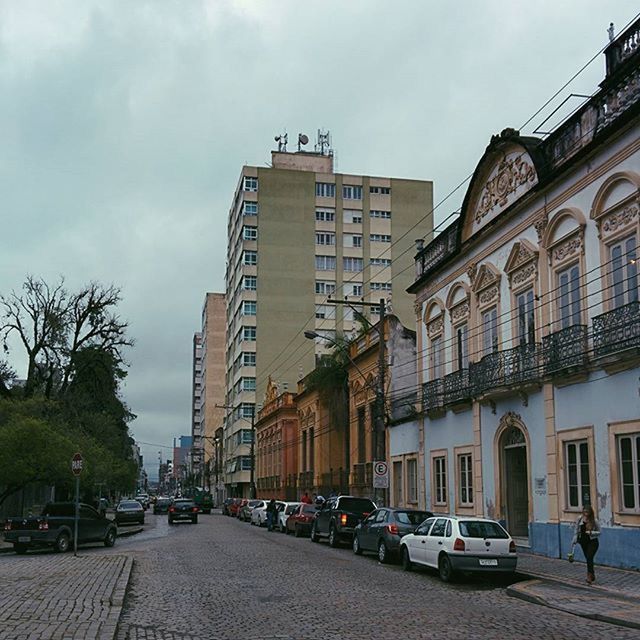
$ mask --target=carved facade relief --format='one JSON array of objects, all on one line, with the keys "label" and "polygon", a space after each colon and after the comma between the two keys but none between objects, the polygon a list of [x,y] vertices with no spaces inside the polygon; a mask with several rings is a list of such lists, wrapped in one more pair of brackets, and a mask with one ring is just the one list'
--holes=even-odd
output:
[{"label": "carved facade relief", "polygon": [[499,286],[496,284],[484,290],[479,294],[478,299],[480,305],[484,305],[489,304],[493,302],[499,298]]},{"label": "carved facade relief", "polygon": [[534,227],[536,231],[539,245],[542,245],[545,231],[548,224],[548,217],[546,213],[538,218],[534,223]]},{"label": "carved facade relief", "polygon": [[569,238],[563,241],[553,248],[552,255],[552,259],[554,263],[561,262],[577,254],[584,249],[582,233],[576,233]]},{"label": "carved facade relief", "polygon": [[431,338],[441,334],[443,330],[444,324],[442,314],[427,324],[427,332],[429,337]]},{"label": "carved facade relief", "polygon": [[614,211],[604,216],[598,220],[598,229],[601,238],[606,238],[617,233],[617,232],[630,226],[637,222],[640,212],[640,206],[636,201],[624,207]]},{"label": "carved facade relief", "polygon": [[511,287],[519,287],[523,284],[528,282],[534,280],[537,273],[537,267],[536,263],[532,262],[526,266],[512,273],[511,278]]},{"label": "carved facade relief", "polygon": [[470,306],[468,301],[464,301],[459,303],[451,309],[451,319],[454,324],[465,319],[469,317],[470,313]]}]

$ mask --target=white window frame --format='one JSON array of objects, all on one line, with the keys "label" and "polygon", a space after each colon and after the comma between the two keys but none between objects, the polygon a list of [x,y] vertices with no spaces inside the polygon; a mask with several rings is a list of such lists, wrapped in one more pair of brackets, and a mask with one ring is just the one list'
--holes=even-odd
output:
[{"label": "white window frame", "polygon": [[497,320],[498,312],[497,306],[493,306],[481,312],[482,332],[482,352],[483,356],[488,354],[497,352],[499,349],[498,322]]},{"label": "white window frame", "polygon": [[317,208],[316,207],[315,218],[317,222],[335,222],[335,209]]},{"label": "white window frame", "polygon": [[[616,436],[616,458],[619,477],[619,490],[620,494],[619,498],[620,512],[626,514],[640,514],[640,432],[623,433]],[[625,501],[625,486],[630,484],[624,482],[624,470],[622,458],[622,440],[631,440],[631,467],[632,485],[635,505],[631,507],[626,506]]]},{"label": "white window frame", "polygon": [[[364,267],[363,258],[357,257],[347,256],[343,256],[343,271],[347,272],[358,273],[363,271]],[[359,265],[359,268],[356,267]]]},{"label": "white window frame", "polygon": [[[245,201],[243,204],[243,216],[258,216],[258,203],[254,202]],[[249,208],[253,209],[250,212]]]},{"label": "white window frame", "polygon": [[242,366],[252,367],[256,366],[256,352],[242,352]]},{"label": "white window frame", "polygon": [[335,198],[335,183],[328,183],[316,182],[316,197],[320,197]]},{"label": "white window frame", "polygon": [[416,504],[418,501],[418,476],[417,474],[418,466],[416,458],[407,458],[405,466],[406,474],[407,498],[407,503]]},{"label": "white window frame", "polygon": [[249,266],[256,266],[258,261],[258,256],[257,251],[249,250],[243,250],[243,264]]},{"label": "white window frame", "polygon": [[371,266],[375,266],[383,268],[386,268],[391,267],[391,263],[392,263],[391,259],[381,258],[377,257],[373,257],[371,258],[370,259],[370,264]]},{"label": "white window frame", "polygon": [[336,290],[336,285],[335,281],[321,281],[319,280],[315,282],[315,293],[318,295],[333,295]]},{"label": "white window frame", "polygon": [[243,181],[243,191],[248,192],[258,192],[258,178],[253,176],[244,176]]},{"label": "white window frame", "polygon": [[517,344],[522,345],[535,343],[536,332],[535,311],[535,290],[531,287],[516,294],[515,293]]},{"label": "white window frame", "polygon": [[[632,233],[615,242],[609,243],[608,248],[609,269],[610,303],[612,310],[638,300],[639,279],[638,268],[638,248],[637,235]],[[620,258],[614,258],[613,254],[616,249],[620,250]]]},{"label": "white window frame", "polygon": [[383,234],[379,234],[374,233],[370,234],[370,241],[373,242],[386,243],[390,243],[391,241],[391,235]]},{"label": "white window frame", "polygon": [[[336,256],[316,255],[315,258],[315,271],[335,271],[336,267]],[[327,266],[327,264],[331,264],[334,266]],[[319,262],[323,264],[319,267]]]},{"label": "white window frame", "polygon": [[391,219],[391,211],[379,210],[370,210],[370,218],[387,219]]},{"label": "white window frame", "polygon": [[336,236],[334,232],[323,232],[325,231],[320,232],[316,231],[316,245],[327,246],[335,246]]},{"label": "white window frame", "polygon": [[556,284],[558,292],[557,300],[558,306],[558,322],[561,329],[581,324],[582,320],[582,305],[580,264],[577,262],[556,271]]},{"label": "white window frame", "polygon": [[257,240],[258,231],[257,227],[251,226],[246,226],[246,224],[243,228],[243,239],[248,241],[252,241]]},{"label": "white window frame", "polygon": [[432,457],[433,465],[433,505],[444,506],[448,503],[447,484],[447,459],[444,455]]},{"label": "white window frame", "polygon": [[253,291],[257,290],[257,276],[245,275],[242,280],[242,286],[243,290]]},{"label": "white window frame", "polygon": [[[246,300],[242,302],[242,316],[257,316],[257,301],[246,301]],[[247,312],[247,310],[250,306],[253,310],[253,312]]]},{"label": "white window frame", "polygon": [[257,338],[257,331],[256,327],[243,327],[242,335],[242,339],[245,341],[255,342]]},{"label": "white window frame", "polygon": [[472,507],[474,503],[473,478],[473,466],[472,453],[465,452],[457,455],[458,471],[458,493],[459,505],[462,507]]},{"label": "white window frame", "polygon": [[362,200],[362,185],[352,185],[344,184],[343,187],[343,200]]},{"label": "white window frame", "polygon": [[[568,511],[581,511],[585,505],[583,490],[587,486],[589,494],[589,504],[593,505],[593,494],[591,486],[591,464],[588,438],[574,440],[568,440],[563,443],[565,467],[565,509]],[[575,463],[576,485],[571,484],[570,447],[575,451]],[[584,473],[582,456],[584,451],[586,451],[586,476],[586,480],[583,476]],[[571,488],[575,486],[577,493],[577,500],[572,503]]]}]

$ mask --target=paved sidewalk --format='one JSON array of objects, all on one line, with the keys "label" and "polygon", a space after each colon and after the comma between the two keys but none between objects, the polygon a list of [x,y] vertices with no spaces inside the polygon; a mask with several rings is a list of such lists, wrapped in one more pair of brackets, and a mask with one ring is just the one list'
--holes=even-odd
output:
[{"label": "paved sidewalk", "polygon": [[115,555],[104,556],[90,555],[75,557],[71,555],[48,554],[44,555],[8,556],[0,561],[1,584],[0,595],[0,640],[112,640],[115,635],[133,562],[132,558]]},{"label": "paved sidewalk", "polygon": [[622,626],[640,629],[640,572],[635,571],[596,566],[597,583],[591,586],[586,584],[586,565],[582,562],[570,563],[566,560],[548,558],[531,554],[521,553],[518,559],[518,572],[533,579],[529,581],[515,584],[506,589],[508,594],[524,600],[591,619],[598,620]]}]

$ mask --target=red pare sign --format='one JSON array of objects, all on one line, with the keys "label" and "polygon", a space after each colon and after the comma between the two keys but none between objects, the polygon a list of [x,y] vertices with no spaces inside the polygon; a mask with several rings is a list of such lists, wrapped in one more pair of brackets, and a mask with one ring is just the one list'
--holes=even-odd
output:
[{"label": "red pare sign", "polygon": [[71,463],[71,467],[72,471],[75,476],[79,476],[83,469],[83,459],[80,453],[76,453],[73,457]]}]

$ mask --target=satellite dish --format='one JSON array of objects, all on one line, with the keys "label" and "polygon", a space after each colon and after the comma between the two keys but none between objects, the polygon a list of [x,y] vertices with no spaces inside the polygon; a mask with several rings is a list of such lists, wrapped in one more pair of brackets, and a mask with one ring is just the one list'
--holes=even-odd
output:
[{"label": "satellite dish", "polygon": [[307,135],[303,134],[299,134],[299,143],[303,145],[304,145],[308,144],[309,140]]}]

